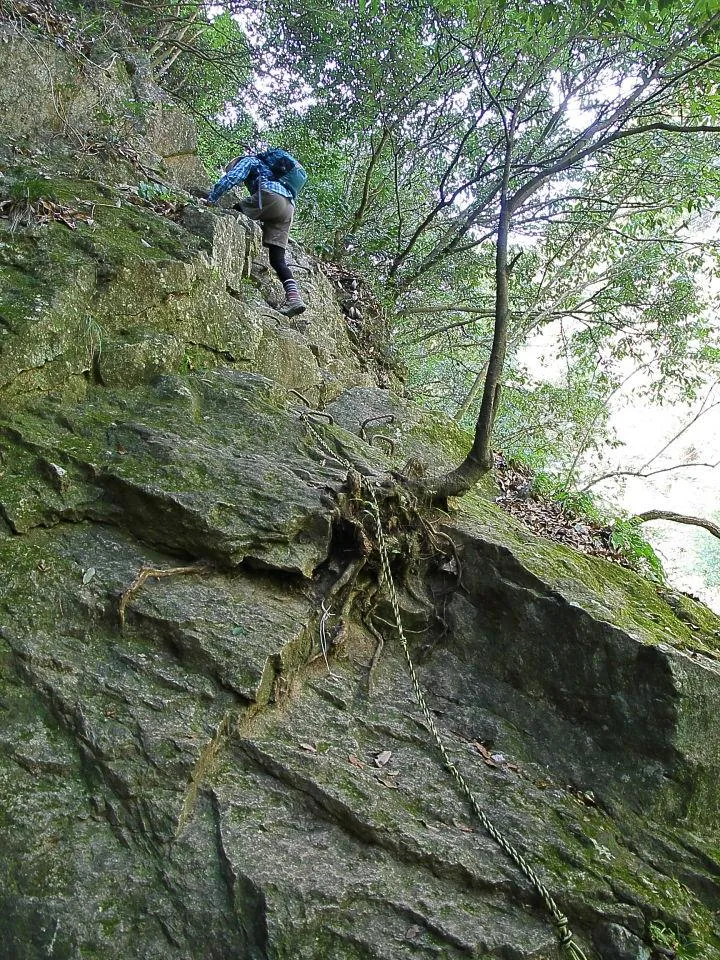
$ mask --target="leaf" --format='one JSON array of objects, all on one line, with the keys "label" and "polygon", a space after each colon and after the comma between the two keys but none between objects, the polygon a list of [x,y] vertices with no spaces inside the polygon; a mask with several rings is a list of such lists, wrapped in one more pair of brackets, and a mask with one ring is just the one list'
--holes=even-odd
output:
[{"label": "leaf", "polygon": [[299,747],[307,752],[313,753],[317,753],[316,747],[311,744],[304,742],[300,742]]},{"label": "leaf", "polygon": [[392,755],[392,751],[386,750],[379,754],[373,759],[377,767],[383,767],[387,765]]},{"label": "leaf", "polygon": [[480,754],[484,762],[490,767],[497,768],[498,764],[493,758],[493,756],[487,748],[481,743],[475,740],[472,745],[476,751]]},{"label": "leaf", "polygon": [[96,571],[94,567],[90,567],[84,572],[82,580],[83,585],[87,584],[96,576]]},{"label": "leaf", "polygon": [[365,765],[359,758],[354,755],[349,755],[348,760],[352,765],[359,769],[364,769]]}]

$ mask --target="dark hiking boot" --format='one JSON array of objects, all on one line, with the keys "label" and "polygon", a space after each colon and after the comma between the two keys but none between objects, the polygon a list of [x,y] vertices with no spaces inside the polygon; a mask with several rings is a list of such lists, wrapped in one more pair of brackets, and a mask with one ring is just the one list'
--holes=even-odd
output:
[{"label": "dark hiking boot", "polygon": [[277,308],[279,312],[288,317],[292,317],[301,314],[306,310],[306,306],[302,299],[297,287],[286,289],[286,298]]}]

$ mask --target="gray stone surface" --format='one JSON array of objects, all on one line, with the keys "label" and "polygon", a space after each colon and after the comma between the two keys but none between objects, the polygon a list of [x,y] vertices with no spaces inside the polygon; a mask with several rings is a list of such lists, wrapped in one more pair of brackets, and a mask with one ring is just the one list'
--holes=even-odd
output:
[{"label": "gray stone surface", "polygon": [[59,135],[69,137],[95,134],[110,123],[122,124],[132,94],[130,80],[122,61],[116,56],[99,65],[87,60],[81,62],[57,44],[38,35],[24,34],[13,24],[0,22],[0,45],[3,55],[0,59],[0,125],[5,135],[25,135],[41,142],[47,138]]},{"label": "gray stone surface", "polygon": [[209,187],[211,182],[197,154],[198,143],[197,128],[194,120],[179,105],[156,99],[149,112],[143,131],[143,141],[161,160],[170,181],[181,188],[202,187]]},{"label": "gray stone surface", "polygon": [[[2,895],[3,939],[7,957],[44,958],[53,936],[60,956],[262,958],[556,957],[554,928],[520,875],[475,822],[432,746],[391,630],[369,696],[368,669],[375,643],[356,613],[348,619],[344,643],[325,659],[319,642],[319,592],[352,556],[342,526],[332,525],[342,507],[345,470],[329,458],[274,384],[255,375],[218,371],[112,390],[97,388],[80,403],[44,399],[4,417],[0,430],[6,469],[0,489],[0,510],[13,532],[0,538],[0,566],[6,579],[0,605],[0,706],[4,719],[0,750],[0,847],[9,884]],[[459,591],[450,571],[428,569],[415,585],[429,604],[441,602],[442,622],[408,613],[420,676],[451,753],[493,821],[532,863],[584,941],[619,950],[615,927],[629,932],[623,944],[646,960],[648,924],[659,921],[687,935],[700,929],[712,951],[711,912],[718,909],[720,869],[710,840],[665,820],[659,808],[648,822],[631,767],[673,770],[679,755],[671,717],[651,731],[630,722],[646,710],[647,690],[692,709],[692,689],[671,691],[668,671],[647,672],[643,688],[605,676],[602,666],[654,649],[563,599],[510,554],[502,561],[486,531],[497,511],[487,503],[484,535],[454,525],[464,577]],[[583,643],[586,669],[572,668],[575,710],[557,693],[553,661]],[[318,424],[317,431],[347,458],[374,462],[375,452],[349,432]],[[124,628],[118,618],[120,599],[142,568],[166,569],[200,563],[203,569],[147,581],[128,598]],[[599,716],[620,706],[628,718],[603,735]],[[620,570],[614,589],[635,590],[632,575]]]},{"label": "gray stone surface", "polygon": [[[379,481],[390,468],[439,469],[461,458],[469,440],[454,426],[398,398],[378,345],[354,343],[320,264],[291,244],[291,257],[309,309],[295,325],[276,312],[280,288],[269,272],[256,227],[233,212],[188,204],[175,221],[143,204],[125,159],[78,155],[68,122],[96,132],[101,102],[113,123],[123,122],[122,99],[136,97],[131,134],[143,156],[198,177],[193,130],[126,50],[102,83],[59,48],[45,51],[52,76],[63,81],[59,116],[32,50],[14,35],[0,64],[0,113],[6,128],[36,140],[0,144],[1,192],[20,185],[84,215],[74,231],[60,222],[0,224],[0,960],[461,960],[555,960],[560,954],[553,925],[529,884],[480,827],[441,763],[417,704],[395,633],[362,491],[348,481],[346,461]],[[378,489],[403,615],[422,686],[450,753],[492,821],[528,860],[564,911],[589,958],[647,960],[659,930],[696,960],[720,957],[719,739],[719,619],[685,597],[666,602],[646,580],[529,535],[481,493],[466,498],[457,511],[409,523],[396,490]],[[368,430],[394,440],[394,453],[359,439],[362,421],[391,411],[396,422]],[[348,605],[331,588],[362,552],[365,562]],[[39,104],[31,117],[19,103],[21,71]],[[333,424],[303,410],[293,388],[332,414]],[[370,678],[379,629],[386,644]]]},{"label": "gray stone surface", "polygon": [[[328,493],[341,482],[342,474],[312,454],[303,424],[277,406],[268,381],[253,375],[217,370],[206,376],[196,376],[187,384],[176,378],[159,378],[150,390],[127,390],[120,394],[97,392],[91,400],[71,408],[44,398],[8,423],[7,432],[17,453],[12,456],[2,501],[3,514],[15,532],[21,535],[36,525],[86,517],[102,522],[119,523],[144,539],[172,552],[210,559],[230,567],[249,559],[309,577],[328,552],[333,505]],[[22,482],[25,452],[32,462],[57,464],[67,473],[63,491],[57,494],[52,479],[42,486],[29,488]]]},{"label": "gray stone surface", "polygon": [[609,923],[599,927],[594,939],[595,944],[603,960],[651,960],[651,951],[640,939],[625,928],[617,924]]},{"label": "gray stone surface", "polygon": [[126,386],[131,387],[151,380],[156,376],[168,370],[177,369],[181,366],[184,354],[183,344],[175,337],[169,334],[145,335],[137,341],[108,340],[99,342],[96,357],[96,371],[101,383],[109,387]]}]

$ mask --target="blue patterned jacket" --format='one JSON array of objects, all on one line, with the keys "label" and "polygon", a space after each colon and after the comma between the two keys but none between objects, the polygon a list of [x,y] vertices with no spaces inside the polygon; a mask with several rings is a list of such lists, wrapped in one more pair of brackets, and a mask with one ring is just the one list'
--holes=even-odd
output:
[{"label": "blue patterned jacket", "polygon": [[247,156],[241,160],[215,184],[208,197],[208,203],[215,204],[228,190],[245,183],[252,194],[258,192],[258,188],[285,196],[293,203],[294,199],[289,189],[273,179],[271,170],[255,156]]}]

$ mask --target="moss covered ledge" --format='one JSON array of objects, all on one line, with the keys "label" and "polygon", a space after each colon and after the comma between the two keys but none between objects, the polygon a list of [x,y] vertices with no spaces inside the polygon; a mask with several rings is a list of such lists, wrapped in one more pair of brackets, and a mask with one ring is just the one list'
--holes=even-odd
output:
[{"label": "moss covered ledge", "polygon": [[[682,619],[652,583],[618,565],[579,553],[530,534],[490,502],[477,496],[465,499],[456,517],[443,526],[458,546],[462,584],[448,605],[449,644],[477,680],[477,692],[516,723],[533,731],[537,751],[565,771],[564,776],[614,803],[652,811],[661,819],[713,834],[720,826],[720,618],[689,600]],[[547,742],[565,743],[558,756],[547,752]]]},{"label": "moss covered ledge", "polygon": [[531,574],[570,603],[583,607],[595,617],[627,632],[642,643],[650,645],[666,644],[682,651],[720,661],[720,618],[701,603],[657,584],[628,569],[600,558],[589,556],[533,534],[485,497],[474,494],[459,501],[456,520],[458,527],[510,550],[518,562]]}]

